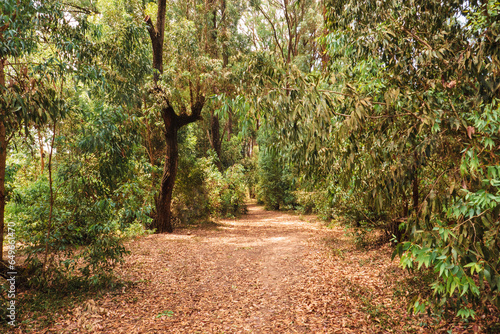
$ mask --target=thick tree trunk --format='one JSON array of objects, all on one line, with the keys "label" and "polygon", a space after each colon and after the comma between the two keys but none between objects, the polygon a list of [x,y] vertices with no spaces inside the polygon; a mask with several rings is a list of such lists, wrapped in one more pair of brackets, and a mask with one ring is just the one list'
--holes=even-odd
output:
[{"label": "thick tree trunk", "polygon": [[[3,251],[4,229],[4,216],[6,195],[5,190],[6,157],[7,155],[7,142],[6,129],[4,121],[6,115],[5,110],[1,110],[0,123],[0,261],[4,260],[3,259]],[[5,73],[4,69],[5,59],[0,59],[0,86],[5,88]]]},{"label": "thick tree trunk", "polygon": [[[173,119],[169,119],[165,124],[166,154],[162,179],[161,178],[160,192],[156,201],[156,216],[154,226],[157,230],[157,233],[173,232],[173,227],[171,221],[171,206],[173,189],[175,184],[175,180],[177,172],[178,158],[178,144],[177,133],[178,129],[177,125]],[[166,115],[163,119],[168,118]]]},{"label": "thick tree trunk", "polygon": [[166,0],[158,0],[158,9],[156,27],[154,27],[151,20],[148,15],[145,20],[149,27],[149,31],[151,39],[153,51],[153,67],[156,71],[154,74],[154,82],[157,83],[161,74],[163,74],[163,54],[164,32],[165,26],[166,4]]}]

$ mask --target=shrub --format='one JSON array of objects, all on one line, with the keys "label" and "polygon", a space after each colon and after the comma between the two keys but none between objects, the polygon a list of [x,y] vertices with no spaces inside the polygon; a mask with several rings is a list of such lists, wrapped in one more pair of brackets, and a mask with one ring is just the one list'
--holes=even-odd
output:
[{"label": "shrub", "polygon": [[[122,245],[120,236],[116,233],[119,226],[114,216],[116,204],[109,199],[91,201],[69,191],[65,191],[65,196],[57,197],[53,206],[51,219],[49,220],[50,205],[48,180],[42,177],[22,189],[15,189],[13,199],[7,206],[7,219],[18,227],[17,231],[19,240],[22,244],[20,251],[26,255],[25,266],[30,274],[29,283],[37,287],[61,284],[73,280],[83,280],[95,285],[107,280],[110,275],[115,264],[121,261],[126,251]],[[63,191],[68,189],[62,184],[58,188]]]},{"label": "shrub", "polygon": [[[295,197],[293,193],[294,188],[293,185],[294,179],[289,167],[281,162],[276,151],[267,148],[259,151],[258,170],[258,175],[257,198],[259,202],[263,203],[268,210],[278,210],[285,207],[292,208],[295,202]],[[258,144],[268,148],[272,142],[272,138],[262,134]]]},{"label": "shrub", "polygon": [[203,166],[206,188],[209,195],[209,207],[212,215],[220,217],[228,217],[237,216],[245,212],[245,190],[246,184],[245,179],[244,168],[241,164],[236,164],[230,167],[223,173],[219,171],[214,163],[213,157],[202,158],[201,162]]}]

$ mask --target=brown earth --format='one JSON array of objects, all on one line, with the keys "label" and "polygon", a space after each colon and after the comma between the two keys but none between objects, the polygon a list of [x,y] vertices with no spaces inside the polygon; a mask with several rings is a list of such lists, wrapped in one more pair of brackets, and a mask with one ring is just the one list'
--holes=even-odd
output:
[{"label": "brown earth", "polygon": [[110,293],[96,300],[90,300],[72,310],[43,333],[294,333],[386,333],[431,332],[417,325],[420,320],[410,316],[406,311],[405,293],[398,290],[399,282],[406,276],[395,262],[390,261],[390,249],[386,247],[370,250],[358,250],[339,227],[328,229],[311,216],[301,217],[279,212],[269,212],[256,205],[250,205],[248,214],[237,220],[222,220],[216,229],[181,229],[171,234],[149,235],[130,242],[128,246],[132,253],[117,271],[121,278],[134,283],[119,292]]}]

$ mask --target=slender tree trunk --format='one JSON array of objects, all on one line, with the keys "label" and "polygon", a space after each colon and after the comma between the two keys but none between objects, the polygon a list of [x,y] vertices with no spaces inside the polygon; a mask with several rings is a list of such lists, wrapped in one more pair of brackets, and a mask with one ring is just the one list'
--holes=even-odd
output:
[{"label": "slender tree trunk", "polygon": [[152,183],[150,183],[154,186],[156,178],[156,173],[154,168],[155,164],[155,154],[154,150],[152,146],[152,132],[150,124],[148,119],[144,119],[144,123],[146,127],[146,142],[145,144],[150,163],[153,168],[152,167],[151,177]]},{"label": "slender tree trunk", "polygon": [[418,157],[416,151],[414,153],[414,160],[415,168],[413,182],[413,208],[416,213],[418,213],[419,208],[419,190],[418,169]]},{"label": "slender tree trunk", "polygon": [[[7,158],[7,140],[5,123],[6,111],[2,109],[0,112],[0,179],[0,261],[4,260],[3,259],[3,251],[4,229],[4,216],[6,195],[5,190],[6,156]],[[5,87],[5,73],[4,69],[5,59],[0,59],[0,87]]]},{"label": "slender tree trunk", "polygon": [[41,173],[43,173],[45,164],[44,163],[44,153],[43,142],[41,132],[39,128],[38,131],[38,135],[40,150],[40,156],[41,164],[40,169],[41,167]]},{"label": "slender tree trunk", "polygon": [[215,1],[213,1],[211,5],[212,5],[212,21],[211,42],[211,49],[212,57],[214,58],[218,58],[217,37],[217,9]]},{"label": "slender tree trunk", "polygon": [[233,121],[232,116],[232,112],[231,108],[229,108],[227,125],[227,140],[230,141],[231,139],[232,133]]},{"label": "slender tree trunk", "polygon": [[222,52],[223,64],[223,68],[227,67],[229,60],[228,42],[227,23],[226,2],[226,0],[222,0],[221,3],[221,8],[222,14],[221,18],[222,30]]},{"label": "slender tree trunk", "polygon": [[419,188],[417,171],[415,171],[415,173],[413,181],[413,207],[416,213],[418,211],[419,201]]},{"label": "slender tree trunk", "polygon": [[403,197],[403,211],[402,215],[403,217],[407,217],[408,215],[409,208],[408,201],[406,194],[404,194]]},{"label": "slender tree trunk", "polygon": [[42,267],[44,272],[46,273],[48,268],[47,268],[49,249],[49,239],[51,234],[52,226],[53,215],[54,201],[53,180],[52,175],[52,160],[54,144],[55,139],[56,135],[56,122],[54,122],[50,149],[48,163],[49,188],[50,194],[50,203],[49,212],[47,234],[46,233],[45,251],[43,265]]},{"label": "slender tree trunk", "polygon": [[[210,134],[211,138],[210,142],[212,146],[218,157],[218,161],[216,161],[216,165],[220,172],[224,171],[223,170],[221,162],[221,144],[222,138],[220,138],[220,121],[218,116],[211,110],[210,127]],[[206,40],[210,40],[209,47],[211,56],[215,59],[219,59],[219,54],[217,44],[218,31],[217,22],[217,0],[212,0],[208,3],[212,12],[212,26],[210,30],[210,37]],[[221,20],[223,20],[225,14],[223,11],[222,15]],[[225,68],[227,64],[225,64],[223,59],[223,68]],[[224,35],[221,37],[224,38]]]},{"label": "slender tree trunk", "polygon": [[211,113],[211,120],[210,129],[211,127],[210,135],[211,137],[210,142],[213,148],[217,155],[218,159],[216,163],[217,168],[222,172],[223,168],[222,169],[221,158],[221,147],[220,128],[220,124],[218,116],[214,114],[213,110]]},{"label": "slender tree trunk", "polygon": [[[319,43],[321,56],[322,64],[323,69],[326,69],[330,61],[330,57],[327,50],[324,45],[323,43]],[[322,13],[324,22],[326,23],[327,21],[327,11],[326,7],[323,2]],[[325,24],[324,25],[323,32],[323,36],[327,36],[329,32],[329,31]]]}]

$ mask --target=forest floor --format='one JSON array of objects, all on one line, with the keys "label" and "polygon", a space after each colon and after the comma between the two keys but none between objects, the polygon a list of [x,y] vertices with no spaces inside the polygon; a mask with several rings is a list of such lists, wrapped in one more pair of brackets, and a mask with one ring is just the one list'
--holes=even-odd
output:
[{"label": "forest floor", "polygon": [[[97,298],[88,299],[61,315],[48,327],[34,330],[38,333],[306,333],[432,333],[444,331],[433,327],[431,318],[411,316],[407,311],[407,300],[411,294],[406,288],[411,278],[398,267],[397,260],[390,261],[391,248],[386,246],[370,249],[359,249],[340,226],[328,228],[311,216],[298,216],[280,212],[265,211],[258,205],[249,205],[248,214],[239,219],[221,221],[210,228],[177,229],[173,234],[148,235],[131,241],[127,245],[131,253],[116,271],[123,281],[130,282],[117,291],[110,291]],[[463,333],[463,323],[445,326],[454,333]]]}]

